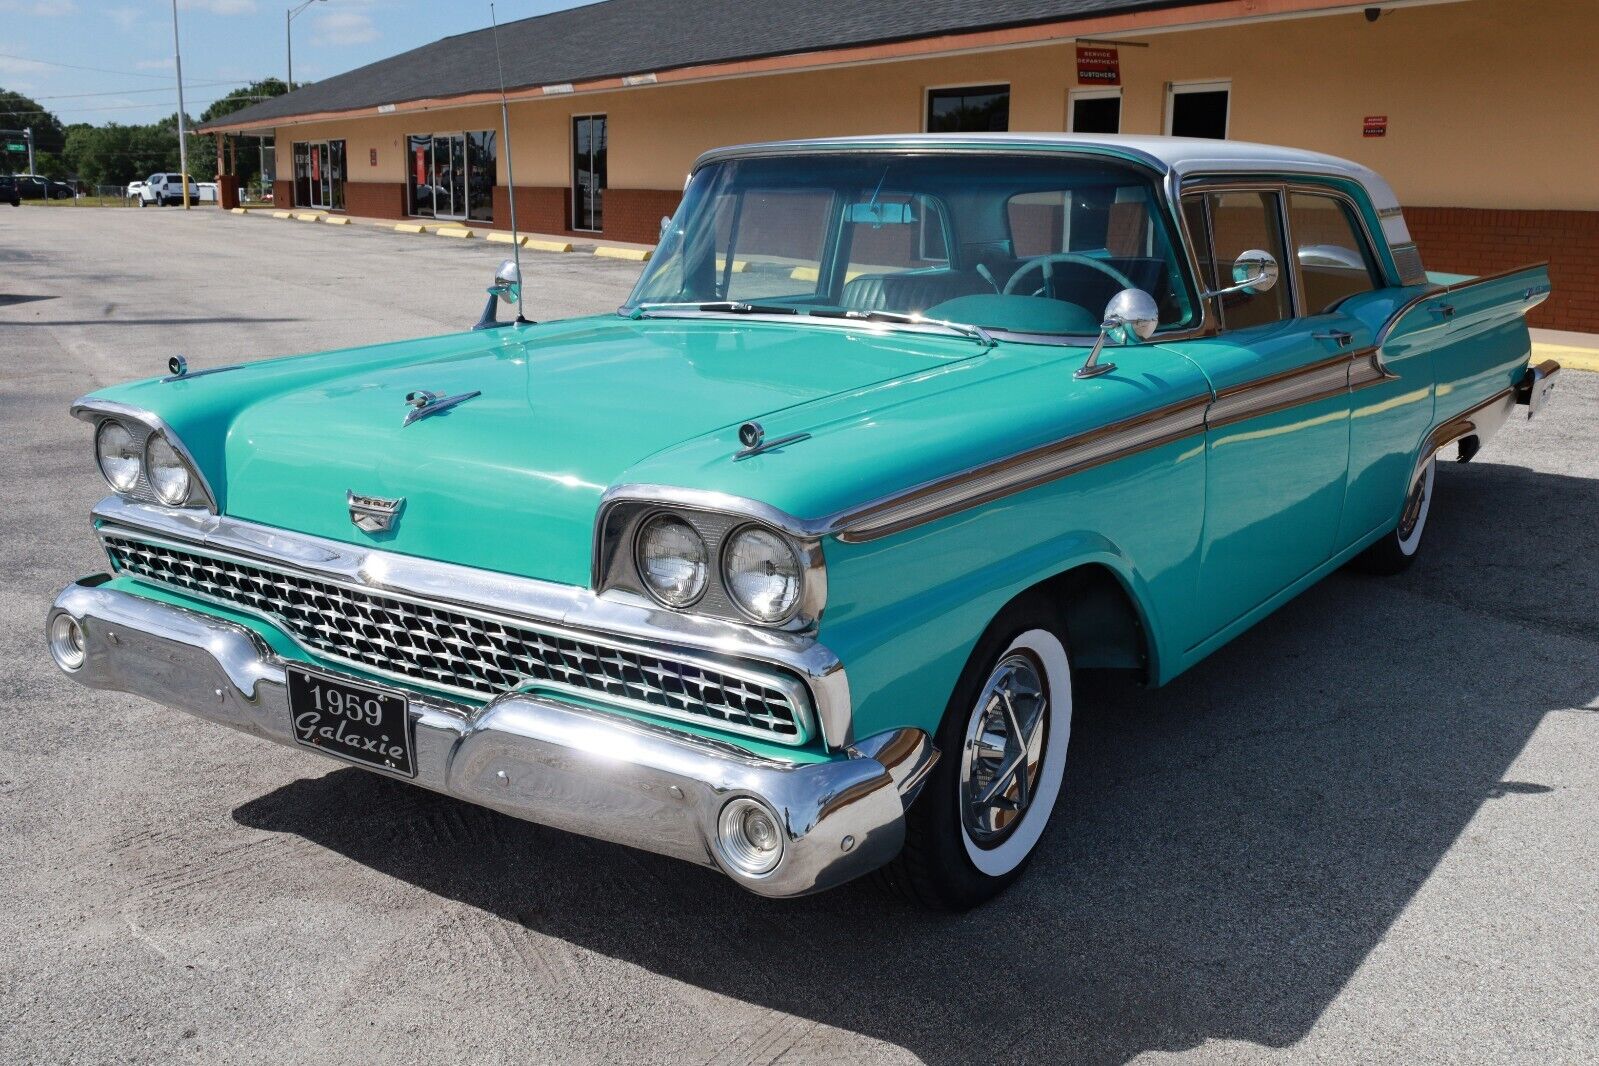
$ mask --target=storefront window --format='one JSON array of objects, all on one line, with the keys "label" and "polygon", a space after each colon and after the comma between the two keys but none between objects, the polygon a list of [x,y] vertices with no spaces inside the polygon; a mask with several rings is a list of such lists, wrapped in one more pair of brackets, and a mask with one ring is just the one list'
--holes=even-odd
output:
[{"label": "storefront window", "polygon": [[294,181],[294,206],[331,210],[343,210],[345,205],[346,153],[344,140],[316,142],[294,142],[292,146]]},{"label": "storefront window", "polygon": [[407,139],[407,182],[409,209],[413,216],[458,220],[493,221],[493,191],[497,181],[496,136],[494,130],[409,135]]}]

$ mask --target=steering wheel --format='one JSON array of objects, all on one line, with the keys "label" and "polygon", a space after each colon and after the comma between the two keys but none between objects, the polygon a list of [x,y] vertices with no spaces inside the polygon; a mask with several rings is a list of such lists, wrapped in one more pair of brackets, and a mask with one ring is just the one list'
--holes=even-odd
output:
[{"label": "steering wheel", "polygon": [[1049,254],[1028,260],[1015,272],[1005,285],[1004,294],[1008,295],[1015,294],[1020,287],[1019,280],[1036,268],[1042,271],[1042,284],[1029,295],[1046,295],[1053,277],[1055,263],[1073,263],[1091,268],[1104,274],[1119,284],[1123,290],[1138,287],[1122,273],[1103,261],[1080,253],[1062,252]]}]

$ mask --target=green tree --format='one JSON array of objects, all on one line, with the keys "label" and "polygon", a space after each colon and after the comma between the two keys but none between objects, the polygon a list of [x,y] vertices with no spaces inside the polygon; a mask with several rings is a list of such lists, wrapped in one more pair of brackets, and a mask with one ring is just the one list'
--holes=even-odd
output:
[{"label": "green tree", "polygon": [[[37,101],[16,92],[0,88],[0,128],[21,130],[29,127],[33,128],[36,162],[40,153],[60,153],[64,144],[64,130],[57,116],[43,108]],[[24,171],[28,165],[26,151],[19,153],[0,152],[0,167],[8,171]],[[40,164],[40,172],[45,172]]]},{"label": "green tree", "polygon": [[[225,96],[212,102],[201,115],[201,123],[209,122],[233,113],[262,100],[284,95],[290,90],[283,80],[270,77],[234,90]],[[234,156],[237,162],[237,175],[243,185],[258,178],[260,171],[260,154],[257,148],[259,141],[252,139],[239,139]],[[215,170],[218,135],[202,135],[195,138],[195,146],[191,146],[191,169],[195,166],[196,150],[204,154],[213,175]]]}]

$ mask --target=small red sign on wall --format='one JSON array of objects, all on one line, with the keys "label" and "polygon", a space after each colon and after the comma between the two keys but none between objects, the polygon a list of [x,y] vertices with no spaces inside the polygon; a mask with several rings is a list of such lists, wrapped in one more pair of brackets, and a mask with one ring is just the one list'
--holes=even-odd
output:
[{"label": "small red sign on wall", "polygon": [[1077,77],[1079,84],[1117,86],[1121,85],[1119,68],[1119,53],[1115,47],[1091,46],[1078,45],[1076,51]]},{"label": "small red sign on wall", "polygon": [[377,151],[374,147],[369,150],[369,165],[373,167],[377,167]]},{"label": "small red sign on wall", "polygon": [[1364,117],[1363,126],[1363,136],[1367,138],[1378,138],[1386,136],[1388,125],[1388,117],[1384,115],[1369,115]]}]

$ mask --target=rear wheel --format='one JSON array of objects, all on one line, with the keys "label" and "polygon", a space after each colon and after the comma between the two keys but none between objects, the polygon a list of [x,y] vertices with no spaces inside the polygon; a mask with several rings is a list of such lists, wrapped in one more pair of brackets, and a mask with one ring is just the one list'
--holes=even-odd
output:
[{"label": "rear wheel", "polygon": [[1356,565],[1365,572],[1383,575],[1395,575],[1409,568],[1420,551],[1432,501],[1437,460],[1435,455],[1418,472],[1408,493],[1395,528],[1356,558]]},{"label": "rear wheel", "polygon": [[921,796],[907,814],[907,840],[901,855],[882,872],[886,884],[909,898],[936,909],[966,910],[993,898],[1021,875],[1044,833],[1062,787],[1072,716],[1071,670],[1059,619],[1047,603],[1026,601],[1007,609],[981,638],[955,688],[936,741],[942,754]]}]

